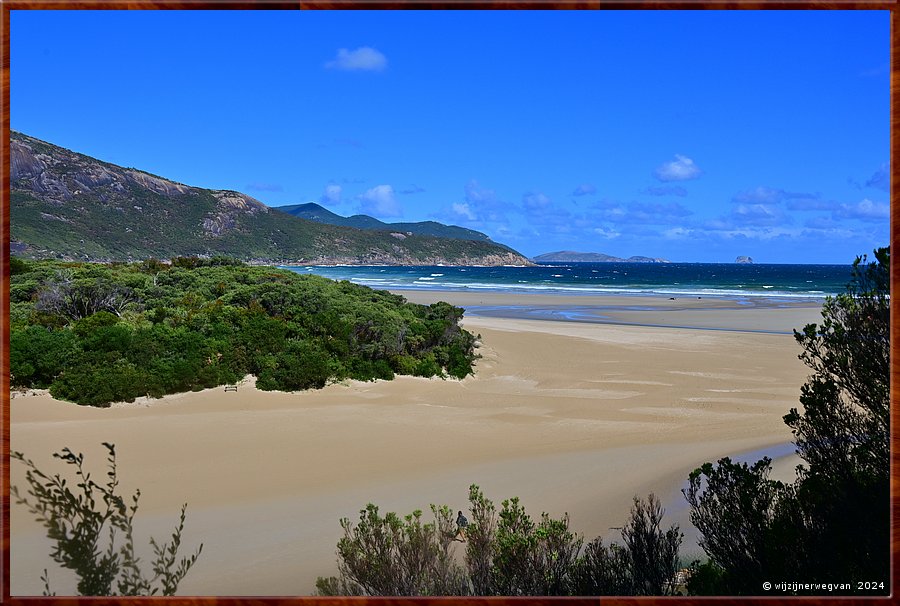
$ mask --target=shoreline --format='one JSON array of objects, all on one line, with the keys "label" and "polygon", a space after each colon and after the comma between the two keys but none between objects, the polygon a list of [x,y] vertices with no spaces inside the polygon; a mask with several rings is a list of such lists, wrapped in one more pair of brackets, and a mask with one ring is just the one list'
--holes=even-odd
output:
[{"label": "shoreline", "polygon": [[[355,518],[368,501],[401,515],[433,503],[465,509],[469,484],[477,483],[494,503],[518,495],[530,515],[569,513],[573,531],[607,540],[626,519],[632,496],[655,492],[668,507],[691,470],[705,462],[784,444],[792,438],[781,417],[796,401],[806,373],[791,337],[785,335],[465,315],[462,326],[483,336],[475,375],[461,380],[406,377],[368,383],[348,381],[311,392],[263,392],[248,383],[227,394],[222,387],[103,409],[80,407],[40,394],[11,400],[11,450],[21,450],[47,473],[62,470],[50,455],[66,445],[86,455],[86,465],[95,475],[103,471],[102,440],[116,443],[123,496],[141,488],[141,507],[136,518],[137,543],[169,535],[182,503],[189,502],[183,548],[205,543],[202,557],[183,583],[178,595],[309,595],[316,577],[336,574],[335,546],[341,534],[338,519]],[[43,531],[20,506],[11,506],[11,595],[41,594],[40,570],[51,569],[52,588],[61,594],[72,590],[71,580],[50,561]],[[643,314],[641,318],[690,314],[726,326],[740,322],[765,327],[811,311],[807,308],[730,308],[710,299],[690,304],[661,300],[662,309],[636,310],[623,308],[602,313]],[[663,522],[687,527],[687,511],[671,508]],[[11,482],[23,487],[21,465],[12,465]],[[441,292],[437,298],[467,303],[455,293]],[[546,306],[550,301],[527,298],[524,303]],[[691,553],[687,538],[682,552]]]}]

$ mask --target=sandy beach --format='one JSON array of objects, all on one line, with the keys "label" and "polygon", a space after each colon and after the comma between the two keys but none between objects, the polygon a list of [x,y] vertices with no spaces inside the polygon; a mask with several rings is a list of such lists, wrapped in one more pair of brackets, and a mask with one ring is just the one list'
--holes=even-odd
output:
[{"label": "sandy beach", "polygon": [[[184,553],[203,541],[203,555],[180,587],[179,595],[310,595],[317,576],[336,574],[335,547],[341,533],[339,517],[355,518],[368,501],[401,514],[436,503],[464,510],[469,484],[478,484],[495,503],[518,495],[531,515],[569,513],[572,528],[590,539],[598,535],[613,539],[626,518],[633,496],[655,492],[669,509],[668,521],[687,526],[687,511],[679,492],[691,470],[710,459],[785,445],[792,437],[781,418],[796,401],[808,371],[797,358],[800,349],[788,331],[819,319],[820,303],[738,305],[728,299],[669,299],[665,297],[580,297],[408,291],[401,293],[417,303],[442,299],[461,306],[596,308],[602,322],[533,319],[514,312],[507,317],[468,314],[462,324],[482,338],[475,375],[461,381],[405,377],[372,383],[350,381],[313,392],[277,393],[256,390],[251,381],[226,394],[222,388],[101,409],[81,407],[38,394],[11,399],[11,449],[22,451],[45,471],[61,471],[64,467],[50,455],[64,446],[83,452],[95,477],[105,474],[102,441],[116,443],[123,494],[142,489],[136,541],[145,546],[150,535],[166,540],[185,501],[188,505]],[[49,541],[22,505],[11,505],[11,595],[40,595],[42,569],[49,568],[52,587],[61,595],[74,592],[72,577],[49,560]],[[13,462],[11,482],[24,488],[23,465]],[[779,474],[790,474],[792,459],[779,461]],[[699,554],[688,538],[684,555]]]}]

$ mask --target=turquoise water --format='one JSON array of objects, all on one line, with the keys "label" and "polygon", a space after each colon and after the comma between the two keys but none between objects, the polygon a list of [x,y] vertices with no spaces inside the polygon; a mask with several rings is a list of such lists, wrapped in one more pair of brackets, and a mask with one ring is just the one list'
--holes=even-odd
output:
[{"label": "turquoise water", "polygon": [[405,289],[584,294],[651,294],[675,296],[767,297],[790,299],[820,299],[843,291],[850,278],[851,266],[841,265],[669,263],[665,264],[614,263],[567,263],[563,264],[546,264],[530,267],[373,266],[292,266],[284,268],[301,273],[312,273],[338,280],[345,280],[381,289]]}]

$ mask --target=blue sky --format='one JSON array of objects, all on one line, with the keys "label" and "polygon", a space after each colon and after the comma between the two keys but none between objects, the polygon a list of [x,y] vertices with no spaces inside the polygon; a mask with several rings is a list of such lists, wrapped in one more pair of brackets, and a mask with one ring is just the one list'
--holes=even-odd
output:
[{"label": "blue sky", "polygon": [[437,220],[480,230],[530,256],[554,250],[596,251],[620,256],[649,255],[680,261],[729,262],[741,254],[760,262],[844,263],[889,241],[889,13],[885,11],[548,11],[258,11],[11,11],[11,128],[116,164],[136,167],[189,185],[246,192],[271,206],[315,201],[342,215],[364,212],[387,221]]}]

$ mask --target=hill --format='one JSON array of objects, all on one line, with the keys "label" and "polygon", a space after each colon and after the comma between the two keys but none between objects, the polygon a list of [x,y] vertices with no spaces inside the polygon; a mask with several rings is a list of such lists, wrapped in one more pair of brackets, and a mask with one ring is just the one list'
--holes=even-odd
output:
[{"label": "hill", "polygon": [[486,241],[441,238],[400,231],[364,230],[309,221],[275,210],[246,194],[229,190],[212,190],[188,186],[133,168],[124,168],[74,152],[13,131],[11,135],[11,252],[24,257],[95,261],[127,261],[136,259],[226,255],[259,263],[433,264],[464,265],[528,264],[526,259],[511,249]]},{"label": "hill", "polygon": [[536,256],[532,260],[537,263],[560,262],[618,262],[641,263],[671,263],[667,259],[642,256],[632,256],[628,258],[621,258],[601,253],[588,252],[588,253],[569,251],[557,251]]},{"label": "hill", "polygon": [[[297,217],[326,224],[364,229],[399,232],[454,239],[469,240],[484,242],[492,242],[489,236],[481,232],[453,225],[448,225],[433,221],[386,223],[368,215],[360,214],[344,217],[329,210],[316,203],[303,204],[273,207],[277,210]],[[504,244],[498,245],[507,248]]]}]

